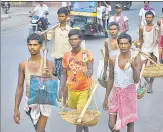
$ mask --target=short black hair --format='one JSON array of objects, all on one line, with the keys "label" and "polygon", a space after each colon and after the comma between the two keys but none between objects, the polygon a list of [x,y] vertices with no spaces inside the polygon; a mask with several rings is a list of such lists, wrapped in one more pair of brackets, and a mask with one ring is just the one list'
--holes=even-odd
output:
[{"label": "short black hair", "polygon": [[63,14],[68,15],[68,11],[66,7],[62,7],[58,9],[57,14],[60,15],[58,14]]},{"label": "short black hair", "polygon": [[77,29],[71,29],[68,34],[68,36],[69,38],[74,35],[78,35],[79,39],[82,39],[83,35],[81,30]]},{"label": "short black hair", "polygon": [[108,28],[109,30],[111,26],[115,25],[119,31],[120,29],[120,27],[118,23],[116,22],[110,22],[108,26]]},{"label": "short black hair", "polygon": [[144,3],[148,2],[149,4],[149,1],[144,1]]},{"label": "short black hair", "polygon": [[122,33],[118,36],[117,41],[119,45],[120,39],[128,39],[129,43],[132,44],[132,39],[130,35],[126,33]]},{"label": "short black hair", "polygon": [[148,11],[145,13],[145,17],[148,15],[152,15],[154,18],[154,13],[152,11]]},{"label": "short black hair", "polygon": [[27,39],[27,43],[29,43],[30,40],[38,40],[38,43],[42,45],[44,41],[44,39],[43,35],[40,35],[36,33],[32,33],[34,34],[30,34]]}]

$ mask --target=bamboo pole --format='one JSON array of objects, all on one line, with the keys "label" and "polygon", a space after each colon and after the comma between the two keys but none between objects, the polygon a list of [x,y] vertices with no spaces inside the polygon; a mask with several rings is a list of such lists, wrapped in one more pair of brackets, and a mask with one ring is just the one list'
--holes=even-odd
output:
[{"label": "bamboo pole", "polygon": [[139,51],[141,55],[142,55],[152,62],[153,63],[160,69],[161,69],[161,67],[149,57],[149,55],[143,52],[138,49],[135,49],[131,48],[131,49]]},{"label": "bamboo pole", "polygon": [[105,55],[103,49],[100,49],[101,52],[103,57],[105,57]]},{"label": "bamboo pole", "polygon": [[40,33],[40,35],[42,35],[46,33],[54,28],[55,28],[60,25],[58,24],[56,25],[55,25],[52,27]]},{"label": "bamboo pole", "polygon": [[[129,63],[128,61],[126,65],[124,68],[124,70],[127,70],[131,65],[130,61]],[[134,59],[138,56],[139,52],[139,51],[135,52],[134,51],[134,56],[131,58]]]},{"label": "bamboo pole", "polygon": [[85,106],[82,111],[77,120],[77,123],[81,123],[83,117],[91,101],[97,87],[97,83],[95,81],[94,87],[91,94],[88,99],[86,104],[85,105]]},{"label": "bamboo pole", "polygon": [[[145,66],[145,64],[143,64],[142,69],[140,73],[140,76],[139,76],[141,80]],[[139,83],[136,84],[136,89],[138,89],[140,82],[139,80]]]}]

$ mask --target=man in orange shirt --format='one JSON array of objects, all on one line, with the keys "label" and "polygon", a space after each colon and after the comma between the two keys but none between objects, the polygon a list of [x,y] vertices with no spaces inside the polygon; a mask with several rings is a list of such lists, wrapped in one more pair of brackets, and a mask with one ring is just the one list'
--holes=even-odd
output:
[{"label": "man in orange shirt", "polygon": [[[91,77],[93,74],[93,61],[94,61],[90,52],[91,51],[83,50],[82,50],[81,46],[82,36],[82,32],[78,29],[71,29],[68,35],[70,44],[72,48],[73,49],[69,52],[65,53],[62,62],[62,70],[60,86],[59,95],[61,95],[62,90],[63,92],[63,104],[66,105],[67,94],[68,92],[68,107],[74,109],[75,109],[78,111],[82,111],[87,101],[89,94],[89,90],[91,83]],[[84,128],[84,132],[88,132],[88,127],[77,125],[76,128],[76,132],[82,132]],[[66,87],[65,86],[68,79],[68,88]]]}]

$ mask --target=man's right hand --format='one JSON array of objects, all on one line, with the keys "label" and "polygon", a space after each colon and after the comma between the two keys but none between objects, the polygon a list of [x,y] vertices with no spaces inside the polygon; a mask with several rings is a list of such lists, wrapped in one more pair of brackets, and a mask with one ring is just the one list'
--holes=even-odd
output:
[{"label": "man's right hand", "polygon": [[16,124],[20,124],[20,114],[19,110],[15,110],[14,112],[14,116],[13,117]]},{"label": "man's right hand", "polygon": [[58,93],[58,100],[57,98],[58,102],[60,102],[62,101],[63,94],[61,90],[59,90]]},{"label": "man's right hand", "polygon": [[108,99],[105,99],[103,104],[103,108],[104,110],[108,110]]},{"label": "man's right hand", "polygon": [[102,76],[103,81],[104,80],[107,80],[107,75],[105,71]]},{"label": "man's right hand", "polygon": [[138,24],[139,29],[141,26],[141,24]]}]

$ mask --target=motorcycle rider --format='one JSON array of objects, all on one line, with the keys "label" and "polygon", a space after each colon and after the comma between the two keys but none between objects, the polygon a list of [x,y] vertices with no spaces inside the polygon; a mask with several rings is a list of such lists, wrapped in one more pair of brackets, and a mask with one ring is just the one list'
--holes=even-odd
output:
[{"label": "motorcycle rider", "polygon": [[3,1],[5,2],[1,2],[1,6],[3,10],[5,13],[6,14],[7,14],[7,10],[8,11],[10,7],[10,3],[7,1]]},{"label": "motorcycle rider", "polygon": [[39,3],[34,9],[34,11],[29,15],[31,16],[35,15],[40,17],[40,20],[43,26],[43,28],[42,26],[43,30],[46,30],[47,29],[47,25],[51,25],[50,24],[48,21],[47,15],[49,14],[48,11],[48,6],[46,5],[42,2],[37,2]]},{"label": "motorcycle rider", "polygon": [[6,2],[8,4],[8,8],[10,8],[10,2],[6,1],[8,2],[5,1],[1,2],[2,9],[5,5]]}]

